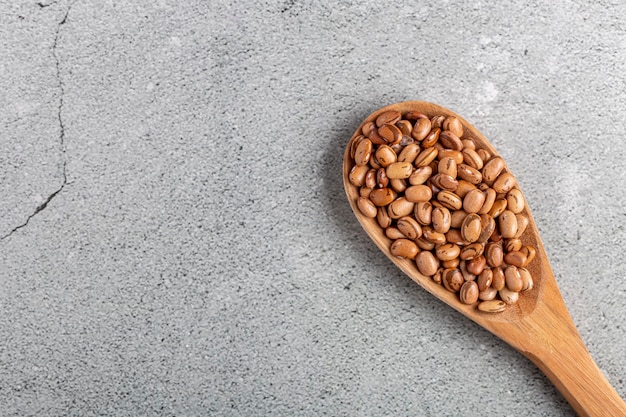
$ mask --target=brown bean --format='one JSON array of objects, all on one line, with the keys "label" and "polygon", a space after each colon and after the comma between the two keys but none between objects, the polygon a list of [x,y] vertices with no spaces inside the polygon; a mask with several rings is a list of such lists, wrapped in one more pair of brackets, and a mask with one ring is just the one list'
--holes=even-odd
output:
[{"label": "brown bean", "polygon": [[454,193],[458,187],[458,181],[451,176],[446,174],[439,173],[430,178],[432,183],[432,184],[442,190],[453,191]]},{"label": "brown bean", "polygon": [[493,184],[494,190],[498,193],[507,193],[514,188],[517,183],[515,178],[511,173],[505,172],[501,174]]},{"label": "brown bean", "polygon": [[519,298],[519,292],[515,292],[505,287],[499,291],[498,292],[499,295],[502,300],[503,301],[508,304],[516,304]]},{"label": "brown bean", "polygon": [[497,243],[491,242],[486,244],[485,249],[485,255],[487,263],[490,267],[498,267],[502,265],[503,259],[503,252],[502,247]]},{"label": "brown bean", "polygon": [[395,162],[386,167],[386,174],[389,179],[398,178],[410,178],[413,169],[411,163],[407,162]]},{"label": "brown bean", "polygon": [[482,174],[484,181],[489,183],[495,181],[504,169],[505,167],[504,161],[499,157],[495,157],[486,162],[482,170]]},{"label": "brown bean", "polygon": [[372,218],[376,217],[377,211],[376,206],[367,198],[359,197],[357,201],[357,205],[362,214],[367,217]]},{"label": "brown bean", "polygon": [[483,302],[487,301],[494,300],[498,292],[493,288],[491,287],[479,292],[479,300],[483,301]]},{"label": "brown bean", "polygon": [[365,180],[365,186],[372,189],[376,187],[377,183],[376,177],[377,173],[377,170],[373,169],[369,169],[366,175]]},{"label": "brown bean", "polygon": [[435,244],[431,242],[430,242],[423,236],[415,240],[415,242],[421,250],[427,251],[431,251],[435,248]]},{"label": "brown bean", "polygon": [[362,187],[365,183],[366,176],[370,168],[366,165],[355,165],[351,170],[349,174],[349,180],[351,184],[357,187]]},{"label": "brown bean", "polygon": [[484,164],[482,159],[474,149],[464,148],[462,152],[464,163],[469,166],[477,170],[481,170]]},{"label": "brown bean", "polygon": [[504,273],[501,267],[497,267],[492,269],[493,275],[491,287],[499,291],[505,287],[505,283],[506,283]]},{"label": "brown bean", "polygon": [[457,189],[455,190],[455,194],[456,194],[462,199],[471,191],[477,188],[476,185],[472,184],[469,182],[465,180],[459,180],[458,183]]},{"label": "brown bean", "polygon": [[484,301],[478,304],[478,309],[483,312],[490,313],[496,313],[503,312],[506,308],[506,303],[500,300],[493,300],[493,299],[488,301]]},{"label": "brown bean", "polygon": [[441,115],[434,115],[436,116],[432,116],[430,120],[433,127],[434,128],[442,128],[445,117]]},{"label": "brown bean", "polygon": [[398,127],[393,124],[386,124],[378,128],[378,134],[385,139],[386,142],[392,144],[399,143],[402,138],[402,132]]},{"label": "brown bean", "polygon": [[421,118],[430,119],[426,115],[420,112],[416,111],[408,111],[404,116],[405,119],[412,120],[418,120]]},{"label": "brown bean", "polygon": [[522,193],[519,189],[515,188],[508,192],[506,197],[507,203],[507,208],[513,212],[513,213],[518,214],[522,212],[525,205],[524,198]]},{"label": "brown bean", "polygon": [[432,127],[430,120],[426,118],[419,118],[415,123],[411,134],[414,139],[418,141],[422,141],[431,131]]},{"label": "brown bean", "polygon": [[397,257],[412,259],[418,254],[419,250],[416,244],[412,241],[408,239],[396,239],[392,244],[390,250],[391,254]]},{"label": "brown bean", "polygon": [[431,202],[421,202],[417,203],[414,209],[414,215],[417,221],[422,225],[429,225],[432,220],[432,212],[433,208]]},{"label": "brown bean", "polygon": [[446,261],[442,261],[442,263],[441,263],[443,268],[458,268],[460,261],[460,257],[459,259],[458,257],[451,260]]},{"label": "brown bean", "polygon": [[377,221],[380,227],[384,229],[388,228],[392,224],[392,220],[389,216],[387,211],[385,208],[379,207],[377,210],[377,216],[376,214]]},{"label": "brown bean", "polygon": [[364,123],[361,130],[363,135],[368,138],[372,134],[370,133],[376,130],[376,126],[374,122],[367,122],[365,123]]},{"label": "brown bean", "polygon": [[516,214],[515,216],[517,221],[517,231],[514,237],[516,238],[520,238],[523,234],[527,227],[529,223],[529,219],[525,216],[520,214]]},{"label": "brown bean", "polygon": [[398,194],[393,190],[389,188],[378,188],[373,190],[370,194],[369,198],[376,206],[380,207],[385,206],[389,204],[395,200]]},{"label": "brown bean", "polygon": [[471,139],[462,139],[463,147],[464,151],[466,149],[476,150],[476,146],[475,142]]},{"label": "brown bean", "polygon": [[477,276],[471,273],[467,270],[467,262],[469,261],[464,261],[462,260],[459,265],[459,268],[462,274],[465,281],[472,281],[476,280]]},{"label": "brown bean", "polygon": [[491,286],[492,281],[493,277],[493,273],[491,269],[489,268],[485,268],[479,275],[477,279],[478,289],[481,291],[483,291]]},{"label": "brown bean", "polygon": [[468,272],[474,275],[479,275],[483,271],[486,266],[486,260],[484,256],[480,255],[469,261],[467,261],[466,266]]},{"label": "brown bean", "polygon": [[414,163],[416,167],[421,167],[429,165],[437,156],[438,152],[436,148],[431,147],[423,150],[417,157]]},{"label": "brown bean", "polygon": [[423,237],[428,241],[433,243],[437,245],[446,243],[446,238],[444,234],[442,233],[437,232],[431,228],[427,226],[426,226],[424,227],[423,228]]},{"label": "brown bean", "polygon": [[507,205],[507,201],[504,199],[496,199],[491,209],[488,214],[492,217],[495,218],[499,217],[504,210],[505,210]]},{"label": "brown bean", "polygon": [[460,228],[462,225],[463,221],[467,215],[469,213],[467,213],[463,210],[456,210],[451,213],[451,227],[454,228]]},{"label": "brown bean", "polygon": [[437,193],[437,200],[444,206],[452,210],[459,210],[462,206],[462,201],[460,197],[454,193],[446,190]]},{"label": "brown bean", "polygon": [[442,283],[442,276],[444,268],[439,267],[435,275],[432,276],[432,279],[435,283],[440,284]]},{"label": "brown bean", "polygon": [[455,135],[460,138],[463,136],[463,126],[460,120],[457,118],[453,116],[448,116],[444,121],[442,126],[444,130],[448,130],[450,131]]},{"label": "brown bean", "polygon": [[398,219],[405,216],[409,215],[413,211],[415,203],[410,202],[404,197],[399,197],[391,203],[388,207],[389,216],[393,219]]},{"label": "brown bean", "polygon": [[443,130],[439,136],[439,140],[445,148],[452,149],[457,151],[461,151],[463,149],[463,145],[460,138],[450,131],[448,130]]},{"label": "brown bean", "polygon": [[525,268],[521,267],[522,268],[518,268],[519,273],[523,283],[522,287],[522,291],[525,291],[533,289],[534,283],[532,277],[532,276],[529,271]]},{"label": "brown bean", "polygon": [[428,180],[432,174],[432,168],[429,166],[423,166],[425,167],[420,167],[415,170],[411,175],[408,180],[411,185],[420,185],[424,183]]},{"label": "brown bean", "polygon": [[351,141],[350,148],[350,156],[353,160],[356,152],[356,149],[359,143],[366,138],[364,135],[358,135]]},{"label": "brown bean", "polygon": [[463,200],[463,208],[465,212],[470,213],[477,213],[482,207],[484,203],[485,199],[485,193],[479,189],[470,190],[466,195]]},{"label": "brown bean", "polygon": [[400,120],[394,124],[401,130],[403,136],[410,136],[413,128],[413,126],[410,121],[406,120]]},{"label": "brown bean", "polygon": [[519,251],[511,251],[513,252],[508,252],[504,257],[504,262],[505,262],[510,265],[512,265],[518,267],[522,267],[525,263],[527,259],[526,255]]},{"label": "brown bean", "polygon": [[492,188],[488,188],[484,191],[485,193],[485,202],[484,202],[482,207],[481,208],[478,212],[480,214],[485,214],[489,213],[493,206],[496,199],[497,193]]},{"label": "brown bean", "polygon": [[386,188],[389,184],[389,179],[387,176],[385,168],[380,167],[382,168],[377,169],[376,172],[377,187],[382,188]]},{"label": "brown bean", "polygon": [[419,145],[415,143],[411,143],[403,148],[397,158],[397,162],[406,162],[413,163],[420,151]]},{"label": "brown bean", "polygon": [[360,142],[356,149],[355,155],[354,159],[356,164],[361,166],[366,165],[369,163],[372,154],[373,148],[372,140],[366,139]]},{"label": "brown bean", "polygon": [[401,113],[396,111],[388,111],[381,113],[376,119],[376,127],[380,127],[387,124],[394,124],[400,120],[401,118]]},{"label": "brown bean", "polygon": [[438,207],[433,209],[432,214],[432,222],[434,230],[440,233],[446,233],[450,229],[451,221],[451,215],[449,210],[445,207]]},{"label": "brown bean", "polygon": [[449,261],[455,259],[459,256],[460,251],[460,247],[458,245],[450,243],[446,243],[441,245],[436,248],[436,256],[442,261]]},{"label": "brown bean", "polygon": [[454,150],[450,149],[443,149],[439,151],[438,155],[440,159],[442,159],[446,157],[450,157],[451,158],[455,161],[457,165],[463,163],[463,154],[459,151]]},{"label": "brown bean", "polygon": [[477,152],[481,158],[482,158],[484,163],[485,163],[490,160],[492,156],[490,152],[485,149],[478,149]]},{"label": "brown bean", "polygon": [[422,149],[423,148],[427,148],[432,147],[436,145],[439,139],[440,134],[440,130],[439,128],[435,128],[430,131],[430,132],[421,142]]},{"label": "brown bean", "polygon": [[496,228],[496,224],[493,218],[487,214],[480,214],[481,222],[481,231],[479,236],[477,242],[483,243],[487,242],[492,235]]},{"label": "brown bean", "polygon": [[422,251],[417,254],[415,258],[417,267],[420,273],[426,276],[432,276],[436,273],[439,266],[439,262],[435,256],[429,251]]},{"label": "brown bean", "polygon": [[452,177],[452,178],[456,178],[457,174],[457,164],[453,158],[449,157],[441,158],[438,164],[438,173],[442,174],[446,174]]},{"label": "brown bean", "polygon": [[519,292],[523,287],[523,283],[519,272],[516,266],[509,265],[511,266],[506,267],[504,271],[506,281],[506,285],[508,289],[515,292]]},{"label": "brown bean", "polygon": [[406,238],[406,237],[398,228],[394,227],[389,227],[385,229],[385,234],[389,239],[393,240]]},{"label": "brown bean", "polygon": [[473,243],[463,247],[460,252],[460,258],[463,260],[471,260],[483,254],[484,248],[483,244],[477,243]]},{"label": "brown bean", "polygon": [[445,288],[449,291],[455,293],[459,291],[462,286],[465,282],[464,278],[461,272],[457,269],[444,269],[442,276],[442,280]]},{"label": "brown bean", "polygon": [[405,196],[407,200],[415,203],[420,202],[428,202],[432,197],[432,191],[430,187],[425,185],[414,185],[409,187],[405,191]]},{"label": "brown bean", "polygon": [[457,173],[458,177],[474,185],[479,184],[482,180],[482,174],[477,170],[468,165],[464,164],[459,164],[457,167]]},{"label": "brown bean", "polygon": [[526,255],[527,259],[523,266],[525,267],[530,264],[535,257],[536,255],[536,250],[534,247],[530,246],[523,246],[520,250],[522,253]]},{"label": "brown bean", "polygon": [[500,215],[498,224],[500,233],[503,238],[513,238],[517,232],[517,220],[514,213],[508,210],[504,210]]},{"label": "brown bean", "polygon": [[475,214],[468,214],[464,220],[461,229],[461,233],[464,240],[468,242],[475,242],[479,238],[481,230],[481,219],[479,215]]},{"label": "brown bean", "polygon": [[460,301],[464,304],[469,304],[467,305],[473,304],[478,300],[479,292],[478,285],[473,281],[467,281],[461,286],[459,295]]},{"label": "brown bean", "polygon": [[386,167],[395,162],[396,162],[397,158],[396,154],[390,146],[386,145],[382,145],[378,147],[375,153],[377,159],[379,163],[382,167]]},{"label": "brown bean", "polygon": [[506,239],[504,242],[504,248],[506,252],[508,252],[519,251],[522,247],[522,242],[521,240],[516,238],[511,238],[513,239]]},{"label": "brown bean", "polygon": [[368,198],[371,193],[371,191],[374,189],[364,186],[359,189],[359,193],[361,197],[363,197]]},{"label": "brown bean", "polygon": [[464,241],[463,237],[462,237],[460,229],[450,229],[445,235],[448,242],[457,244],[462,245],[466,245],[469,243],[465,241]]},{"label": "brown bean", "polygon": [[400,193],[404,192],[407,188],[407,184],[406,179],[391,179],[389,185],[390,183],[391,188],[398,193]]},{"label": "brown bean", "polygon": [[409,216],[401,217],[397,222],[397,228],[408,238],[413,240],[418,238],[422,236],[422,229],[420,225],[413,217]]}]

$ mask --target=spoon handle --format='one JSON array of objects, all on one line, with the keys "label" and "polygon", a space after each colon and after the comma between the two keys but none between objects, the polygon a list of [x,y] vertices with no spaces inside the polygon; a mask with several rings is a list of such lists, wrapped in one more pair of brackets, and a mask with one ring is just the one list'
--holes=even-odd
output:
[{"label": "spoon handle", "polygon": [[508,334],[507,340],[538,366],[562,394],[579,415],[585,417],[626,417],[626,404],[611,385],[593,360],[577,330],[554,281],[552,279],[547,285],[547,289],[552,295],[550,304],[540,303],[534,312],[515,324],[516,329]]},{"label": "spoon handle", "polygon": [[579,337],[563,337],[558,345],[535,353],[526,352],[526,356],[530,358],[546,375],[563,395],[578,414],[585,417],[595,417],[604,416],[609,417],[626,416],[626,404],[599,369]]}]

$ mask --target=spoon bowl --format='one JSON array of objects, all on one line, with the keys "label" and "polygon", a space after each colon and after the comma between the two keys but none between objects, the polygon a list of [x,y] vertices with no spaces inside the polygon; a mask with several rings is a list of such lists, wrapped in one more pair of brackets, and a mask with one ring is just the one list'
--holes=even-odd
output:
[{"label": "spoon bowl", "polygon": [[[555,385],[580,416],[626,416],[626,405],[595,364],[577,331],[560,293],[536,226],[527,203],[522,213],[530,220],[521,240],[536,249],[536,257],[527,268],[533,277],[534,285],[532,289],[521,293],[517,303],[507,306],[505,311],[498,313],[488,313],[477,310],[476,305],[467,305],[460,302],[457,295],[449,291],[429,277],[421,274],[413,260],[393,256],[390,250],[391,242],[375,219],[364,216],[357,206],[360,189],[349,182],[349,174],[354,164],[350,154],[350,145],[360,133],[364,123],[375,121],[380,114],[393,110],[404,114],[410,111],[416,111],[430,117],[437,115],[457,117],[463,126],[463,138],[470,138],[475,141],[477,149],[486,149],[493,155],[499,155],[492,145],[474,126],[452,111],[432,103],[417,101],[410,101],[387,106],[376,111],[366,118],[353,135],[344,154],[343,169],[344,188],[354,214],[366,232],[383,253],[414,281],[442,301],[499,337],[534,362]],[[510,171],[505,165],[505,171]]]}]

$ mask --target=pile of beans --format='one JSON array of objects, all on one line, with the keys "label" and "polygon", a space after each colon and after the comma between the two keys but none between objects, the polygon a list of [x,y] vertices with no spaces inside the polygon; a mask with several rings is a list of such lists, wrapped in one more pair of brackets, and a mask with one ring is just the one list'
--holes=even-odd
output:
[{"label": "pile of beans", "polygon": [[390,251],[393,256],[414,260],[418,271],[458,295],[460,302],[470,305],[477,304],[478,310],[495,313],[505,310],[506,306],[518,302],[519,293],[533,288],[533,279],[527,268],[537,252],[532,246],[523,244],[521,239],[530,220],[524,215],[525,201],[513,175],[506,170],[504,162],[499,156],[493,155],[465,133],[462,123],[457,117],[431,116],[412,111],[402,114],[396,111],[388,111],[379,115],[375,121],[365,123],[350,145],[350,155],[354,163],[349,175],[349,182],[359,189],[358,208],[364,216],[375,219],[391,242]]}]

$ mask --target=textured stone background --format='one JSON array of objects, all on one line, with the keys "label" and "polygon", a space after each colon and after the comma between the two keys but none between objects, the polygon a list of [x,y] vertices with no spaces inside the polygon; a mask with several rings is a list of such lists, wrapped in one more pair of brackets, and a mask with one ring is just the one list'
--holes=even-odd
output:
[{"label": "textured stone background", "polygon": [[1,416],[25,415],[406,416],[574,416],[572,409],[531,362],[412,283],[369,243],[346,203],[340,177],[342,151],[359,121],[381,105],[412,99],[430,100],[451,108],[472,121],[504,155],[528,197],[565,300],[589,350],[622,397],[626,397],[626,265],[623,261],[626,218],[626,5],[617,1],[493,2],[352,2],[155,0],[151,2],[2,0],[0,4],[0,377]]}]

